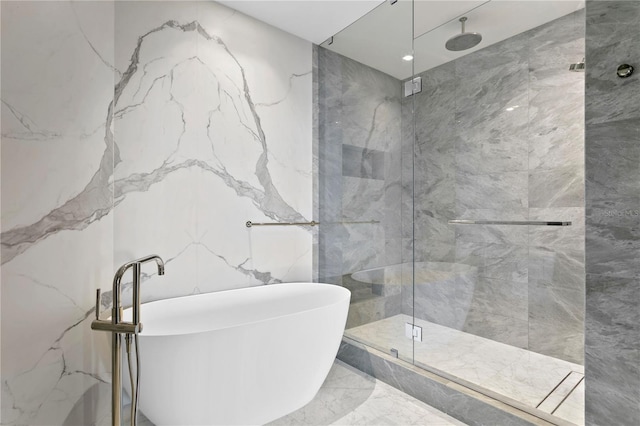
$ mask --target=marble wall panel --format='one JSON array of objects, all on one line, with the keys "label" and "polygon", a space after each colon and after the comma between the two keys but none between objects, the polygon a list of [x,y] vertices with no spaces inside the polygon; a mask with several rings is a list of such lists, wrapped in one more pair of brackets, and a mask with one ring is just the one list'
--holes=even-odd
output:
[{"label": "marble wall panel", "polygon": [[471,209],[487,209],[511,211],[528,207],[528,175],[527,171],[484,174],[472,174],[461,171],[456,175],[456,213]]},{"label": "marble wall panel", "polygon": [[340,283],[342,274],[342,243],[345,237],[344,227],[336,224],[342,217],[342,127],[339,122],[342,114],[342,104],[341,100],[342,90],[342,76],[341,57],[328,50],[314,46],[318,59],[317,69],[318,87],[318,119],[317,123],[318,139],[318,217],[320,221],[318,240],[318,277],[320,281]]},{"label": "marble wall panel", "polygon": [[[183,281],[189,290],[175,285],[168,276],[163,278],[172,295],[289,280],[297,276],[309,280],[311,235],[307,229],[268,230],[244,228],[244,221],[302,221],[311,214],[310,182],[311,178],[311,147],[293,142],[308,137],[308,127],[294,126],[284,132],[278,122],[287,115],[292,122],[310,123],[311,119],[311,59],[308,45],[269,27],[263,29],[266,39],[257,44],[243,35],[251,32],[257,22],[223,7],[194,2],[185,4],[168,3],[159,8],[141,3],[116,4],[116,58],[130,58],[122,66],[128,79],[119,81],[115,109],[114,135],[122,152],[132,152],[116,168],[116,195],[141,187],[150,191],[166,177],[185,169],[194,175],[177,181],[175,186],[156,189],[157,194],[133,203],[129,211],[116,208],[116,254],[118,258],[136,257],[154,247],[165,247],[165,255],[173,261],[186,253],[187,259],[177,263],[197,275]],[[191,196],[179,203],[183,207],[177,217],[167,216],[172,202],[190,192]],[[268,55],[259,47],[271,44],[280,46]],[[283,246],[275,256],[270,248],[274,242]],[[272,75],[273,84],[264,84],[263,75]],[[286,45],[294,53],[288,60],[283,50]],[[139,222],[146,218],[146,227],[127,225]],[[220,277],[215,285],[210,277],[217,273]]]},{"label": "marble wall panel", "polygon": [[584,164],[573,166],[559,167],[549,170],[537,170],[529,172],[529,207],[534,208],[561,207],[579,207],[584,205]]},{"label": "marble wall panel", "polygon": [[585,373],[586,386],[585,405],[587,424],[600,425],[612,424],[630,425],[635,424],[640,417],[640,407],[638,403],[640,396],[639,378],[640,374],[640,316],[638,308],[640,301],[639,280],[598,275],[588,274],[586,302]]},{"label": "marble wall panel", "polygon": [[385,154],[383,151],[368,149],[364,149],[353,146],[347,144],[343,144],[343,176],[360,177],[358,178],[385,180]]},{"label": "marble wall panel", "polygon": [[468,333],[524,349],[529,349],[529,325],[528,320],[523,320],[515,319],[510,316],[504,316],[482,310],[471,308],[467,314],[463,330]]},{"label": "marble wall panel", "polygon": [[635,64],[640,53],[640,46],[636,43],[640,11],[636,2],[623,0],[610,1],[589,0],[586,17],[586,34],[588,46],[587,54],[589,63],[586,75],[586,83],[587,97],[585,107],[585,116],[587,125],[601,124],[630,119],[637,119],[640,115],[640,106],[637,101],[640,94],[640,83],[637,78],[620,79],[614,72],[618,65],[626,63]]},{"label": "marble wall panel", "polygon": [[[535,348],[537,352],[580,364],[584,364],[584,293],[583,288],[576,289],[569,286],[563,287],[562,281],[547,282],[541,281],[535,281],[530,284],[528,291],[530,306],[528,314],[529,324],[529,346]],[[548,332],[554,330],[552,334]]]},{"label": "marble wall panel", "polygon": [[[87,389],[109,381],[109,366],[99,354],[108,349],[108,340],[89,331],[89,323],[94,316],[95,289],[109,280],[113,271],[113,194],[110,178],[113,174],[114,145],[109,126],[113,116],[109,104],[113,96],[114,69],[113,26],[114,6],[108,3],[34,2],[1,2],[2,71],[1,76],[1,185],[2,301],[1,424],[63,424],[68,413]],[[95,419],[88,416],[81,419],[86,425]]]},{"label": "marble wall panel", "polygon": [[585,359],[586,395],[586,423],[591,425],[620,424],[637,424],[640,420],[640,408],[638,404],[640,384],[640,351],[638,307],[640,267],[638,260],[640,252],[640,189],[639,145],[640,141],[640,84],[635,75],[627,79],[619,79],[614,70],[621,63],[635,63],[640,55],[637,40],[640,35],[640,3],[632,1],[604,1],[588,0],[586,8],[586,47],[588,62],[586,74],[586,265],[587,269]]},{"label": "marble wall panel", "polygon": [[[527,58],[525,49],[526,41],[522,36],[516,36],[455,61],[456,89],[456,167],[457,175],[468,174],[472,176],[506,172],[516,172],[526,170],[528,157],[527,149],[528,141],[526,135],[528,120],[527,101],[528,91]],[[465,195],[459,195],[459,199],[467,199]],[[475,207],[487,207],[481,205]]]},{"label": "marble wall panel", "polygon": [[[312,127],[311,44],[212,2],[26,2],[2,2],[2,383],[2,424],[108,424],[110,373],[107,335],[90,331],[89,324],[94,315],[95,288],[104,289],[101,310],[109,308],[112,273],[122,262],[154,252],[164,257],[167,266],[164,278],[144,269],[142,292],[144,301],[284,281],[310,281],[312,272],[312,231],[308,228],[246,229],[244,221],[306,221],[312,219]],[[125,282],[125,301],[131,295]]]},{"label": "marble wall panel", "polygon": [[480,277],[477,281],[473,293],[472,309],[486,313],[490,315],[496,315],[523,320],[528,320],[528,293],[526,283],[523,283],[511,280],[501,280],[484,277]]}]

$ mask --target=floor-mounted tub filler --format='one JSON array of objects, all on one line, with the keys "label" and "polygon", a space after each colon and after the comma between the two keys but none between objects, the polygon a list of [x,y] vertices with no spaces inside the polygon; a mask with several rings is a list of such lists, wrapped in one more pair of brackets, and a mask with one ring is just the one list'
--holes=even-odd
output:
[{"label": "floor-mounted tub filler", "polygon": [[[234,425],[265,424],[300,408],[312,400],[328,374],[338,350],[346,322],[351,292],[341,286],[313,283],[287,283],[260,286],[170,299],[143,304],[139,314],[145,325],[139,334],[142,375],[140,383],[139,408],[155,425]],[[132,320],[132,309],[126,309],[123,320]]]}]

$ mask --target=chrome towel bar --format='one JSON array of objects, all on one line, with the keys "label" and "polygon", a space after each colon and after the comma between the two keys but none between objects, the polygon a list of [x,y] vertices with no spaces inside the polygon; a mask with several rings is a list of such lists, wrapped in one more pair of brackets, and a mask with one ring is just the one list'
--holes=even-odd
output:
[{"label": "chrome towel bar", "polygon": [[542,226],[569,226],[573,223],[570,221],[510,221],[488,220],[463,220],[458,219],[454,220],[449,220],[448,223],[454,225],[519,225]]},{"label": "chrome towel bar", "polygon": [[296,226],[305,225],[312,226],[319,225],[319,223],[314,221],[306,222],[287,222],[265,223],[255,223],[251,221],[248,221],[245,223],[246,227],[250,228],[254,226]]},{"label": "chrome towel bar", "polygon": [[[250,228],[254,226],[313,226],[320,225],[320,223],[315,221],[305,222],[286,222],[264,223],[255,223],[251,221],[247,221],[245,224],[246,227]],[[329,222],[329,224],[372,224],[381,223],[378,221],[373,220],[369,221],[355,221],[333,222]]]}]

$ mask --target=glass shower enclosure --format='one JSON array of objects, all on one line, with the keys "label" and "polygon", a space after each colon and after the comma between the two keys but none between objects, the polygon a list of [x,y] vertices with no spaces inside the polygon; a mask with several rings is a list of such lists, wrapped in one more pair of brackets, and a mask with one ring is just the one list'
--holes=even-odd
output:
[{"label": "glass shower enclosure", "polygon": [[[319,201],[318,280],[343,285],[353,292],[345,336],[552,422],[583,424],[584,376],[584,73],[569,70],[584,57],[584,3],[579,1],[529,1],[461,2],[400,0],[383,4],[317,48],[318,174]],[[483,40],[465,50],[447,51],[447,40],[461,40],[461,18],[466,18],[464,33],[478,33],[465,41]]]}]

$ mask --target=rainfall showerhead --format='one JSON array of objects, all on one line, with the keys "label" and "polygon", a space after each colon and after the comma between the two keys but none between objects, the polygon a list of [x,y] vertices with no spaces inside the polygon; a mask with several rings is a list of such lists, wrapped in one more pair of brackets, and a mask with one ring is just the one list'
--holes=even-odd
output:
[{"label": "rainfall showerhead", "polygon": [[474,32],[465,32],[465,22],[467,21],[467,17],[461,17],[459,20],[462,26],[462,32],[452,37],[446,42],[445,46],[447,50],[454,51],[460,51],[469,49],[475,46],[480,43],[482,39],[482,35],[478,33]]}]

